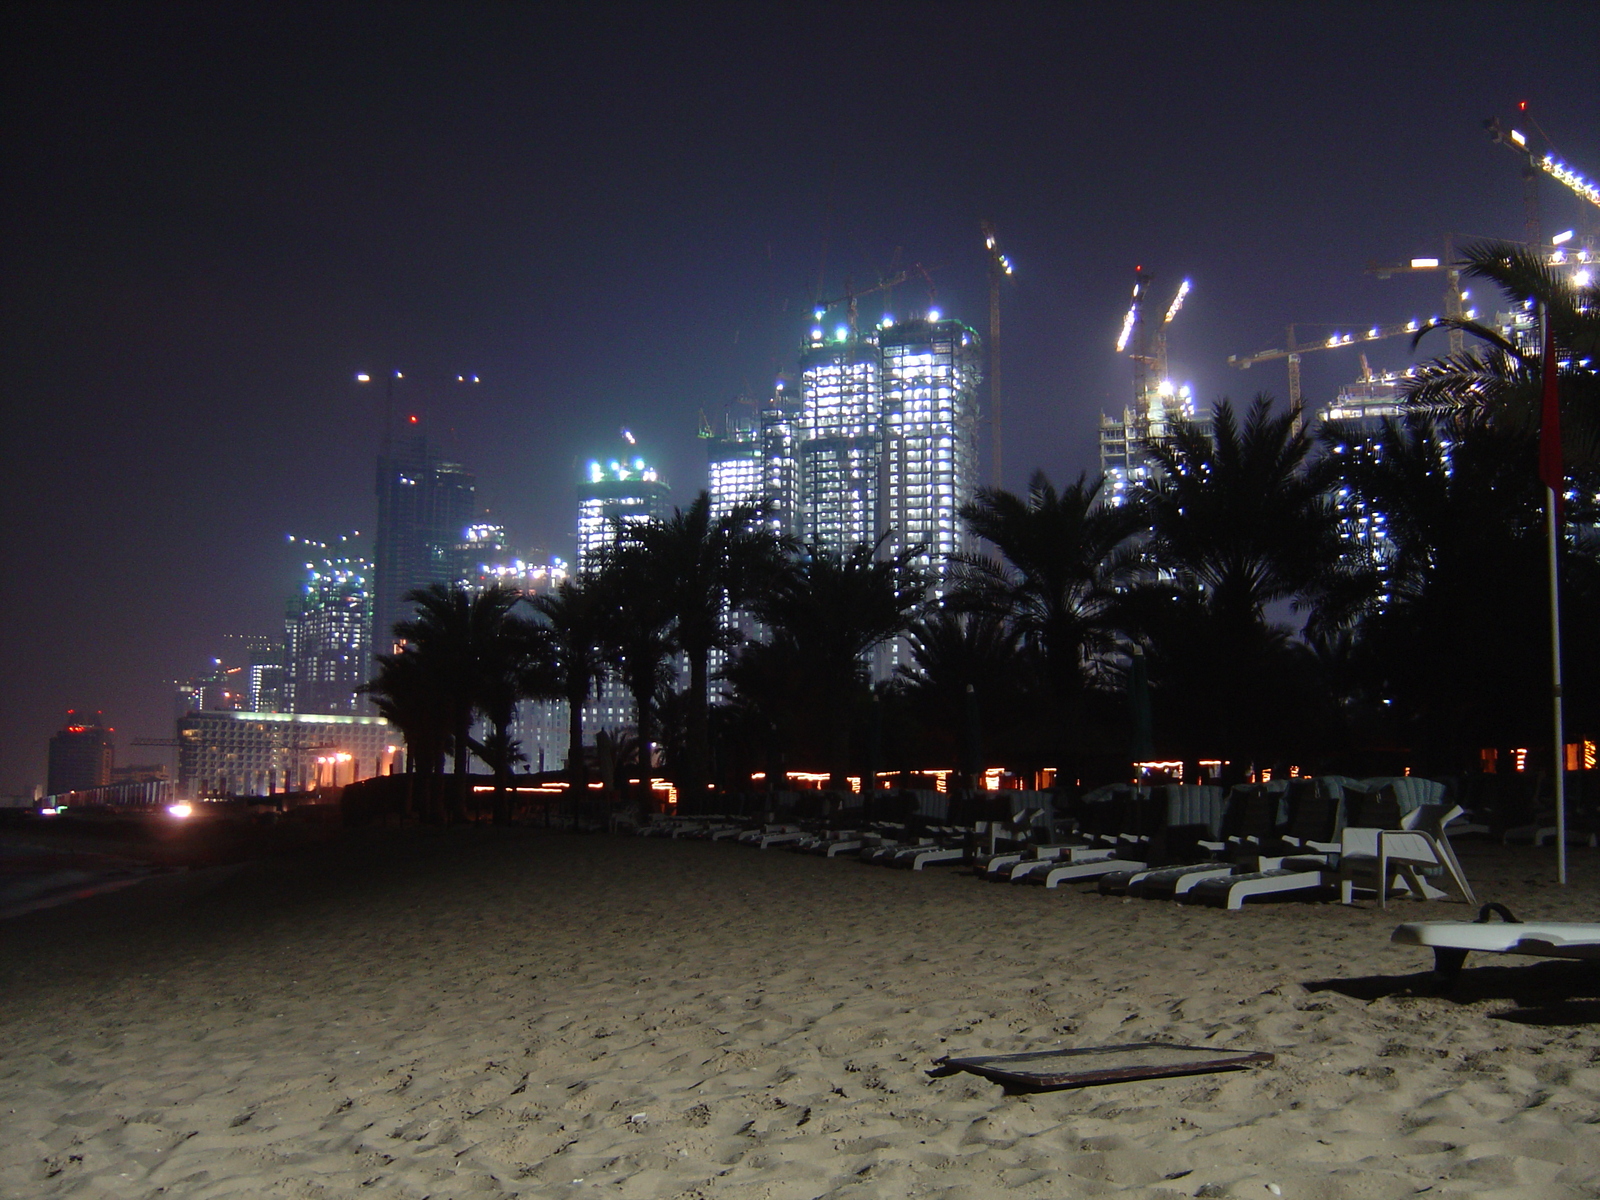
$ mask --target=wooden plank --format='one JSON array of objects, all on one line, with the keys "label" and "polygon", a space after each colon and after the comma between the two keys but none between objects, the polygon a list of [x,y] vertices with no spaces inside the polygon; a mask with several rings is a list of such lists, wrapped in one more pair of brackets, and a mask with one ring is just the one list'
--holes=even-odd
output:
[{"label": "wooden plank", "polygon": [[1274,1055],[1264,1052],[1238,1052],[1154,1042],[1145,1042],[1112,1046],[1068,1048],[995,1056],[944,1057],[937,1062],[948,1068],[969,1071],[1013,1087],[1041,1090],[1123,1081],[1217,1072],[1273,1063]]}]

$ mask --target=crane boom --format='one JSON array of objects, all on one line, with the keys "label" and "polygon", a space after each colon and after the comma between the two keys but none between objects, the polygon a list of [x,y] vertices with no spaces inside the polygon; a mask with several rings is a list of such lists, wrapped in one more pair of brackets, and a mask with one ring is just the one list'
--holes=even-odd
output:
[{"label": "crane boom", "polygon": [[1289,403],[1298,427],[1301,418],[1302,406],[1299,366],[1301,355],[1313,351],[1328,350],[1410,334],[1414,335],[1436,324],[1436,319],[1422,321],[1414,318],[1409,321],[1371,327],[1360,333],[1335,333],[1323,339],[1302,344],[1297,342],[1294,325],[1287,326],[1286,347],[1261,351],[1251,355],[1229,355],[1228,364],[1243,370],[1262,362],[1287,359],[1289,375]]},{"label": "crane boom", "polygon": [[928,271],[919,263],[913,263],[905,268],[894,272],[875,285],[864,289],[855,290],[852,283],[847,282],[845,295],[828,300],[819,301],[816,306],[817,319],[821,320],[826,311],[841,304],[846,304],[849,328],[854,334],[857,324],[857,302],[859,298],[891,289],[905,282],[914,276],[919,276],[927,283],[931,296],[934,286]]}]

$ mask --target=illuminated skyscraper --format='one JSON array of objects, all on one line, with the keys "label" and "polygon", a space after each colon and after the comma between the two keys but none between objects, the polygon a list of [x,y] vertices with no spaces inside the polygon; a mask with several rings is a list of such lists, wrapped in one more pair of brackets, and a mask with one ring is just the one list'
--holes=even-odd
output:
[{"label": "illuminated skyscraper", "polygon": [[670,489],[643,457],[635,455],[626,459],[618,458],[605,463],[596,460],[589,463],[585,479],[578,487],[578,569],[580,573],[592,569],[605,549],[616,540],[616,523],[666,518],[670,513]]},{"label": "illuminated skyscraper", "polygon": [[757,419],[761,461],[761,496],[771,504],[770,527],[779,535],[799,538],[801,530],[801,505],[799,487],[799,441],[803,407],[799,397],[786,389],[784,383],[780,380],[770,401],[759,410]]},{"label": "illuminated skyscraper", "polygon": [[737,418],[730,415],[724,419],[722,432],[718,434],[708,426],[702,428],[701,436],[708,442],[708,493],[713,523],[725,517],[738,505],[759,503],[764,493],[760,432],[754,417]]},{"label": "illuminated skyscraper", "polygon": [[1132,489],[1152,481],[1153,461],[1148,449],[1149,444],[1170,438],[1180,422],[1190,424],[1208,438],[1212,435],[1212,418],[1198,411],[1189,385],[1174,388],[1168,380],[1149,390],[1139,404],[1125,408],[1120,417],[1102,415],[1099,430],[1100,467],[1104,482],[1102,492],[1102,501],[1116,506],[1126,502]]},{"label": "illuminated skyscraper", "polygon": [[364,711],[365,705],[357,690],[371,675],[372,594],[370,588],[372,564],[365,559],[329,553],[325,547],[322,556],[306,561],[306,578],[299,595],[289,604],[285,623],[287,652],[284,688],[287,710],[292,713],[352,714]]},{"label": "illuminated skyscraper", "polygon": [[917,319],[900,324],[884,323],[877,336],[882,359],[883,459],[880,529],[889,531],[888,551],[916,550],[915,562],[933,575],[935,595],[944,593],[950,557],[965,548],[959,511],[975,495],[977,479],[977,395],[981,374],[978,338],[974,332],[955,320]]},{"label": "illuminated skyscraper", "polygon": [[833,341],[825,340],[820,329],[814,330],[811,342],[803,348],[800,362],[802,406],[798,429],[799,533],[805,544],[836,553],[846,553],[857,544],[874,542],[879,532],[878,512],[882,414],[881,359],[875,338],[858,336],[841,326]]},{"label": "illuminated skyscraper", "polygon": [[393,649],[393,625],[411,612],[402,598],[410,591],[435,583],[457,583],[461,569],[461,548],[476,511],[475,478],[459,465],[441,460],[429,445],[424,434],[401,437],[379,458],[377,474],[378,519],[373,568],[369,582],[372,590],[370,652],[386,653]]},{"label": "illuminated skyscraper", "polygon": [[[584,481],[578,485],[578,571],[580,576],[594,569],[617,537],[618,524],[667,519],[671,514],[670,489],[646,459],[635,452],[631,457],[589,462]],[[615,676],[602,677],[585,712],[584,726],[592,734],[602,729],[617,733],[634,720],[632,697]],[[546,724],[553,731],[561,728],[557,718],[565,715],[565,702],[556,702]],[[631,434],[626,434],[628,451],[636,451]],[[559,748],[564,761],[565,742]]]}]

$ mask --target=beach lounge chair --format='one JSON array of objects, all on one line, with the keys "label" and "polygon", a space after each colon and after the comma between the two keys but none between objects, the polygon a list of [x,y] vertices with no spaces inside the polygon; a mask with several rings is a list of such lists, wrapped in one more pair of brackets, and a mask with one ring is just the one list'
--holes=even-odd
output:
[{"label": "beach lounge chair", "polygon": [[[1095,830],[1115,853],[1107,857],[1079,856],[1075,862],[1071,856],[1053,863],[1046,862],[1024,874],[1014,876],[1018,880],[1054,888],[1063,883],[1096,879],[1114,872],[1145,870],[1150,864],[1152,850],[1159,856],[1165,835],[1187,813],[1184,789],[1177,785],[1165,785],[1152,789],[1134,789],[1116,794],[1104,807],[1117,832],[1109,835],[1102,829]],[[1087,817],[1091,826],[1101,824],[1092,817]]]},{"label": "beach lounge chair", "polygon": [[[1232,830],[1227,815],[1236,808],[1243,808],[1232,792],[1210,785],[1189,786],[1173,785],[1166,788],[1169,808],[1161,836],[1153,843],[1148,856],[1156,865],[1136,869],[1124,868],[1099,877],[1098,890],[1103,894],[1159,895],[1170,896],[1187,891],[1198,879],[1230,874],[1234,864],[1223,858],[1228,846],[1227,837]],[[1196,851],[1208,851],[1211,857],[1201,860]]]},{"label": "beach lounge chair", "polygon": [[930,865],[962,862],[970,857],[973,838],[978,834],[974,828],[941,825],[929,827],[928,832],[932,837],[932,843],[908,847],[892,856],[888,865],[919,871]]},{"label": "beach lounge chair", "polygon": [[1255,869],[1262,847],[1276,844],[1283,800],[1288,780],[1236,785],[1230,791],[1224,806],[1221,836],[1218,840],[1202,840],[1197,845],[1213,854],[1214,860],[1153,869],[1143,874],[1130,884],[1129,892],[1146,898],[1177,898],[1185,895],[1201,882]]},{"label": "beach lounge chair", "polygon": [[980,822],[976,828],[986,841],[973,861],[975,873],[984,873],[991,862],[998,856],[1008,854],[1022,855],[1026,853],[1034,825],[1043,814],[1043,808],[1023,808],[1004,821]]},{"label": "beach lounge chair", "polygon": [[1265,845],[1250,869],[1199,881],[1186,893],[1189,900],[1238,910],[1249,897],[1321,888],[1337,880],[1337,857],[1344,820],[1346,782],[1338,777],[1292,780],[1284,796],[1289,821],[1280,834],[1278,846]]},{"label": "beach lounge chair", "polygon": [[764,850],[776,845],[780,845],[801,840],[808,835],[798,825],[770,824],[759,829],[745,831],[737,836],[737,842]]},{"label": "beach lounge chair", "polygon": [[[1337,867],[1342,903],[1351,904],[1357,881],[1369,879],[1384,908],[1391,885],[1403,881],[1408,893],[1418,899],[1442,899],[1448,894],[1426,881],[1426,872],[1451,880],[1468,904],[1477,902],[1446,834],[1445,827],[1464,814],[1458,806],[1427,802],[1403,815],[1364,813],[1357,824],[1343,829]],[[1394,794],[1387,786],[1373,799],[1380,807]]]},{"label": "beach lounge chair", "polygon": [[1079,835],[1067,840],[1036,842],[992,856],[974,865],[974,873],[982,875],[993,882],[1009,882],[1017,880],[1046,863],[1090,861],[1113,857],[1117,854],[1117,846],[1113,844],[1092,844],[1084,837]]},{"label": "beach lounge chair", "polygon": [[[1401,924],[1391,937],[1392,942],[1433,948],[1436,973],[1443,985],[1452,982],[1459,974],[1470,952],[1504,953],[1584,960],[1600,960],[1600,923],[1551,921],[1520,922],[1501,904],[1485,904],[1474,922],[1424,922]],[[1502,922],[1489,922],[1492,912],[1502,916]]]}]

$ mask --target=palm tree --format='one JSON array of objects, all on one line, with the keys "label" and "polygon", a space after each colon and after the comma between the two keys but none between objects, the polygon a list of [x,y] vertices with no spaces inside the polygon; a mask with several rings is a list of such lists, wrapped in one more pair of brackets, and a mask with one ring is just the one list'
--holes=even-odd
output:
[{"label": "palm tree", "polygon": [[1041,470],[1033,475],[1025,498],[994,488],[984,488],[961,512],[971,531],[994,547],[1000,557],[971,554],[957,556],[959,586],[953,600],[954,605],[1004,615],[1042,665],[1047,684],[1061,710],[1060,733],[1073,737],[1081,727],[1088,694],[1103,672],[1107,655],[1114,647],[1118,620],[1117,589],[1134,557],[1128,540],[1143,526],[1139,512],[1131,506],[1099,504],[1101,481],[1082,476],[1059,492]]},{"label": "palm tree", "polygon": [[640,801],[647,801],[652,767],[655,716],[661,695],[671,684],[675,647],[671,636],[672,612],[666,595],[659,587],[652,558],[643,544],[622,536],[628,526],[618,522],[618,540],[607,548],[590,582],[597,595],[601,643],[607,665],[617,673],[634,702],[636,718],[638,787]]},{"label": "palm tree", "polygon": [[443,761],[450,744],[450,714],[442,703],[443,693],[429,677],[428,662],[413,650],[377,656],[377,671],[373,679],[360,688],[370,696],[380,715],[401,732],[406,746],[406,773],[408,777],[404,815],[410,817],[414,810],[414,779],[420,774],[426,782],[430,809],[435,801],[433,783],[442,772]]},{"label": "palm tree", "polygon": [[631,523],[619,528],[620,554],[630,561],[637,555],[639,574],[648,576],[650,588],[670,615],[671,647],[685,656],[690,673],[685,719],[686,759],[681,781],[687,795],[697,795],[703,790],[707,772],[710,662],[713,650],[730,650],[740,638],[729,617],[743,608],[756,590],[777,573],[786,543],[768,527],[766,506],[741,505],[713,520],[710,496],[703,490],[687,509],[677,509],[666,520]]},{"label": "palm tree", "polygon": [[[819,723],[820,752],[827,763],[836,789],[843,786],[847,765],[852,705],[866,694],[868,676],[867,657],[872,650],[904,632],[924,602],[927,580],[913,565],[916,547],[880,559],[883,538],[877,545],[858,545],[844,555],[815,548],[791,562],[769,587],[751,597],[750,611],[773,631],[768,645],[746,649],[753,663],[780,667],[791,688],[779,701],[792,722],[801,706]],[[736,688],[748,680],[749,671],[729,670]]]},{"label": "palm tree", "polygon": [[966,759],[984,757],[976,719],[979,712],[992,728],[1001,728],[1001,717],[1016,718],[1022,681],[1030,673],[1020,629],[1002,616],[985,612],[964,612],[942,607],[914,622],[906,632],[912,663],[899,669],[913,702],[933,719],[926,722],[951,734],[951,744],[961,747],[959,771],[970,774],[974,765]]},{"label": "palm tree", "polygon": [[1544,597],[1543,542],[1535,440],[1529,432],[1503,428],[1470,411],[1387,423],[1371,453],[1355,456],[1343,467],[1343,482],[1373,510],[1384,514],[1388,553],[1379,579],[1382,589],[1357,628],[1370,690],[1382,697],[1400,736],[1417,739],[1419,750],[1440,769],[1458,769],[1475,748],[1536,737],[1548,630]]},{"label": "palm tree", "polygon": [[583,710],[590,699],[596,682],[603,672],[601,596],[591,580],[584,579],[565,580],[552,592],[533,597],[530,601],[539,618],[533,636],[537,642],[532,656],[545,668],[533,691],[548,698],[565,700],[568,707],[568,744],[566,764],[570,782],[569,787],[575,802],[586,794],[588,783],[584,749]]},{"label": "palm tree", "polygon": [[[1594,364],[1600,359],[1600,286],[1590,268],[1575,276],[1571,267],[1552,264],[1544,254],[1506,242],[1483,242],[1465,250],[1466,274],[1495,283],[1514,310],[1526,304],[1547,318],[1558,361],[1563,453],[1569,470],[1600,467],[1600,373]],[[1471,334],[1479,345],[1420,365],[1402,387],[1410,404],[1427,410],[1461,412],[1486,420],[1506,430],[1531,434],[1538,429],[1543,376],[1541,353],[1527,351],[1496,328],[1472,319],[1445,318],[1417,332],[1415,346],[1434,328],[1453,328]]]},{"label": "palm tree", "polygon": [[1242,768],[1248,754],[1262,751],[1278,708],[1272,697],[1290,669],[1285,659],[1291,630],[1268,619],[1268,606],[1285,602],[1314,605],[1342,568],[1337,512],[1327,494],[1331,468],[1326,461],[1308,462],[1313,439],[1295,428],[1294,413],[1273,414],[1270,397],[1257,396],[1240,424],[1228,400],[1217,404],[1211,437],[1190,423],[1180,423],[1171,437],[1147,446],[1158,474],[1134,499],[1152,531],[1143,553],[1172,583],[1141,585],[1130,598],[1128,614],[1150,642],[1152,685],[1159,703],[1163,692],[1187,725]]},{"label": "palm tree", "polygon": [[449,718],[456,788],[454,808],[457,818],[465,816],[467,792],[470,785],[471,729],[487,681],[501,672],[516,653],[517,641],[511,628],[511,610],[520,598],[515,590],[496,585],[473,593],[463,587],[435,584],[407,593],[406,600],[416,606],[414,616],[396,624],[395,633],[419,659]]},{"label": "palm tree", "polygon": [[513,769],[528,760],[519,740],[512,732],[519,703],[525,699],[548,696],[553,692],[556,673],[539,625],[508,613],[496,636],[492,653],[484,655],[475,704],[488,727],[481,739],[472,741],[472,750],[491,768],[495,779],[493,819],[496,824],[508,824],[511,817],[508,790]]}]

